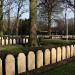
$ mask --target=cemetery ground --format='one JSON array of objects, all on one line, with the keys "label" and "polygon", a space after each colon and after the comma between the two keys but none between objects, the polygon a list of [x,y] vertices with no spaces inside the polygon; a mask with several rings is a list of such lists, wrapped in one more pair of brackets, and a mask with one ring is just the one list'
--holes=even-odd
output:
[{"label": "cemetery ground", "polygon": [[[74,68],[75,68],[75,61],[72,62],[67,64],[67,65],[63,65],[63,66],[58,67],[52,70],[49,70],[41,75],[74,75],[75,71],[74,71]],[[41,41],[42,42],[42,45],[41,46],[43,46],[43,47],[48,47],[48,48],[51,48],[51,47],[65,46],[65,45],[75,44],[75,40],[74,39],[66,41],[66,40],[50,40],[50,39],[43,39]],[[8,45],[8,46],[0,46],[0,51],[4,52],[4,53],[9,52],[10,54],[11,52],[14,53],[16,55],[17,53],[19,53],[19,52],[26,52],[26,51],[30,50],[29,47],[27,45],[26,46],[22,46],[22,45]],[[22,60],[22,58],[20,58],[20,62],[19,63],[23,63],[20,67],[21,67],[19,70],[20,72],[25,69],[23,68],[22,67],[24,67],[24,61]],[[10,61],[7,62],[11,68],[11,62]],[[11,74],[11,72],[7,72],[10,73],[8,75],[10,75]],[[12,69],[14,68],[13,65],[12,66],[13,68]],[[10,59],[11,61],[14,61]],[[22,61],[21,60],[22,60]],[[21,69],[22,68],[22,69]],[[70,73],[69,73],[70,72]],[[1,73],[0,74],[1,74]]]},{"label": "cemetery ground", "polygon": [[[27,75],[75,75],[75,60],[73,60],[65,64],[63,64],[55,67],[49,68],[51,69],[44,70],[46,68],[46,66],[44,69],[43,67],[43,71],[40,73],[37,71],[36,72],[38,73],[34,74],[31,73]],[[18,74],[21,75],[25,75],[25,73],[20,73],[22,74]],[[48,65],[47,67],[48,67],[52,67]],[[57,65],[58,65],[58,64],[57,63]]]},{"label": "cemetery ground", "polygon": [[49,70],[43,73],[42,75],[75,75],[75,60],[71,62],[59,67],[52,69]]},{"label": "cemetery ground", "polygon": [[[51,40],[53,39],[43,39],[40,41],[40,45],[38,46],[45,47],[55,47],[62,46],[75,44],[75,40],[73,39],[71,39],[67,41],[68,40],[55,39]],[[25,52],[29,50],[29,49],[28,45],[9,45],[5,46],[0,46],[0,51],[6,52],[7,51],[16,53],[24,51],[22,52]]]},{"label": "cemetery ground", "polygon": [[63,39],[42,39],[40,44],[43,46],[53,46],[51,47],[63,46],[68,45],[75,44],[75,38],[71,39],[67,39],[69,40]]}]

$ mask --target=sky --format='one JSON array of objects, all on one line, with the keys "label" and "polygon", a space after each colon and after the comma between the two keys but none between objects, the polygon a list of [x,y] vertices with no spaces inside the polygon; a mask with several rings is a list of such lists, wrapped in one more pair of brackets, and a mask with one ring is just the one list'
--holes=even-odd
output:
[{"label": "sky", "polygon": [[[23,9],[25,12],[26,13],[22,14],[21,18],[24,19],[26,18],[27,20],[29,17],[29,0],[26,0],[25,3],[25,7],[24,5]],[[67,11],[67,18],[70,19],[68,18],[73,18],[74,16],[74,14],[71,9],[67,9],[66,13]],[[13,14],[11,14],[12,17],[17,15],[14,13],[17,13],[15,8],[15,5],[11,5],[14,6],[14,9],[10,12],[12,13],[13,11]],[[64,17],[65,11],[65,9],[62,14],[62,17]]]},{"label": "sky", "polygon": [[[66,15],[68,19],[75,17],[74,16],[74,14],[72,10],[68,8],[66,12]],[[65,11],[64,9],[63,14],[65,17]]]},{"label": "sky", "polygon": [[[29,0],[26,0],[26,4],[24,8],[24,9],[28,11],[24,13],[21,17],[22,19],[26,19],[24,18],[28,19],[29,17]],[[74,14],[72,10],[71,9],[67,9],[66,14],[67,12],[67,18],[69,19],[74,17]],[[64,18],[65,13],[65,9],[62,14]]]},{"label": "sky", "polygon": [[[69,19],[74,17],[74,14],[72,10],[71,9],[67,9],[66,14],[67,12],[67,18]],[[24,13],[21,18],[24,19],[26,18],[27,20],[29,17],[29,4],[28,6],[27,4],[26,9],[28,9],[28,12]],[[65,11],[65,9],[62,14],[64,17]]]}]

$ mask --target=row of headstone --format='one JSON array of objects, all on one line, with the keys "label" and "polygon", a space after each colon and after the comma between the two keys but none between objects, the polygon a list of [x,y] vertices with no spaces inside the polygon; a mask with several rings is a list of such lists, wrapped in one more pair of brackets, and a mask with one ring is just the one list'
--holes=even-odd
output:
[{"label": "row of headstone", "polygon": [[[46,38],[49,39],[47,38],[56,39],[67,38],[67,36],[65,35],[42,35],[37,37],[40,38],[38,37]],[[75,36],[73,35],[68,35],[68,38],[75,38]]]},{"label": "row of headstone", "polygon": [[[29,51],[28,55],[27,56],[23,53],[20,53],[18,56],[18,73],[26,72],[27,69],[26,68],[27,65],[28,71],[35,69],[36,69],[36,65],[37,66],[37,68],[43,67],[43,66],[56,63],[62,60],[64,60],[71,57],[75,56],[75,45],[70,45],[72,46],[68,46],[64,47],[66,46],[61,47],[63,48],[59,47],[56,49],[57,48],[53,48],[50,50],[51,49],[46,49],[44,53],[42,50],[38,50],[36,53],[36,55],[35,54],[35,52],[33,51]],[[6,60],[5,64],[6,62],[6,75],[15,75],[15,59],[13,55],[9,55],[7,56],[5,62]],[[2,63],[1,62],[3,61],[0,60],[0,75],[2,75],[2,65],[1,67]],[[26,58],[26,56],[28,61],[27,62],[28,62],[26,66]],[[37,56],[38,57],[36,57],[34,56]],[[36,61],[36,64],[35,63]]]},{"label": "row of headstone", "polygon": [[8,36],[5,40],[3,37],[0,37],[0,45],[4,46],[5,45],[9,45],[22,44],[28,44],[28,38],[24,38],[20,39],[16,38],[8,38]]}]

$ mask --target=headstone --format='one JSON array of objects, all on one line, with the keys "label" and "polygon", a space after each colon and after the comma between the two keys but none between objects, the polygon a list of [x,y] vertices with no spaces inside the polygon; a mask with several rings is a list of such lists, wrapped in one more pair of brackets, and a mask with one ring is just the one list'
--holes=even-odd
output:
[{"label": "headstone", "polygon": [[10,39],[10,45],[12,45],[12,39]]},{"label": "headstone", "polygon": [[13,39],[13,44],[16,44],[16,39]]},{"label": "headstone", "polygon": [[28,38],[26,38],[26,43],[28,43]]},{"label": "headstone", "polygon": [[2,39],[2,46],[4,46],[4,39]]},{"label": "headstone", "polygon": [[23,38],[23,44],[25,44],[25,38]]},{"label": "headstone", "polygon": [[61,48],[59,46],[57,49],[57,62],[61,61]]},{"label": "headstone", "polygon": [[67,58],[70,58],[70,46],[67,46]]},{"label": "headstone", "polygon": [[66,59],[66,47],[64,45],[62,48],[62,60]]},{"label": "headstone", "polygon": [[30,51],[28,55],[28,70],[31,70],[35,69],[35,56],[34,52],[32,52]]},{"label": "headstone", "polygon": [[52,53],[52,64],[55,63],[56,63],[56,49],[54,48],[53,47],[51,51]]},{"label": "headstone", "polygon": [[6,58],[6,63],[5,61],[6,65],[6,75],[15,75],[15,60],[13,56],[12,55],[8,55]]},{"label": "headstone", "polygon": [[6,39],[6,45],[8,45],[8,39]]},{"label": "headstone", "polygon": [[18,73],[21,73],[26,71],[26,57],[24,53],[20,53],[18,56]]},{"label": "headstone", "polygon": [[74,55],[74,47],[75,46],[71,45],[71,57],[75,56]]},{"label": "headstone", "polygon": [[75,55],[75,44],[74,46],[74,57]]},{"label": "headstone", "polygon": [[38,50],[37,55],[37,68],[39,68],[43,66],[43,52],[40,50]]},{"label": "headstone", "polygon": [[50,63],[50,51],[51,50],[47,49],[45,51],[45,65],[51,64]]},{"label": "headstone", "polygon": [[2,60],[0,58],[0,75],[2,75]]}]

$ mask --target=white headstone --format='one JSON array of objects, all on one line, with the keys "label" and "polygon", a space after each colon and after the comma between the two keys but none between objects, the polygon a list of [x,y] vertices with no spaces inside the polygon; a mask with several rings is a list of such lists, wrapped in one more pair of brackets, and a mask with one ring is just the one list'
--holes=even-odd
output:
[{"label": "white headstone", "polygon": [[6,45],[8,45],[8,39],[6,39]]},{"label": "white headstone", "polygon": [[28,38],[26,38],[26,43],[28,43]]},{"label": "white headstone", "polygon": [[75,44],[74,46],[74,57],[75,55]]},{"label": "white headstone", "polygon": [[43,52],[40,50],[38,50],[37,55],[37,68],[41,68],[39,67],[43,66]]},{"label": "white headstone", "polygon": [[51,50],[47,49],[45,51],[45,65],[51,64],[50,63],[50,51]]},{"label": "white headstone", "polygon": [[16,44],[16,39],[13,39],[13,44]]},{"label": "white headstone", "polygon": [[70,46],[67,46],[67,58],[70,58]]},{"label": "white headstone", "polygon": [[62,48],[62,60],[66,59],[66,47],[64,45]]},{"label": "white headstone", "polygon": [[23,38],[23,44],[25,44],[25,38]]},{"label": "white headstone", "polygon": [[10,45],[12,45],[12,39],[10,39]]},{"label": "white headstone", "polygon": [[0,58],[0,75],[2,75],[2,60]]},{"label": "white headstone", "polygon": [[15,75],[15,60],[13,56],[12,55],[8,55],[6,58],[6,75]]},{"label": "white headstone", "polygon": [[35,69],[35,56],[34,52],[29,52],[28,57],[28,70],[32,70]]},{"label": "white headstone", "polygon": [[18,72],[21,73],[26,71],[26,57],[24,53],[20,53],[18,56]]},{"label": "white headstone", "polygon": [[4,39],[2,39],[2,46],[4,46]]},{"label": "white headstone", "polygon": [[0,39],[1,41],[1,36]]},{"label": "white headstone", "polygon": [[75,56],[74,55],[74,47],[75,46],[71,45],[71,57]]},{"label": "white headstone", "polygon": [[59,46],[57,49],[57,62],[61,61],[61,48]]},{"label": "white headstone", "polygon": [[51,51],[52,53],[52,63],[56,63],[56,49],[54,48],[53,47]]}]

